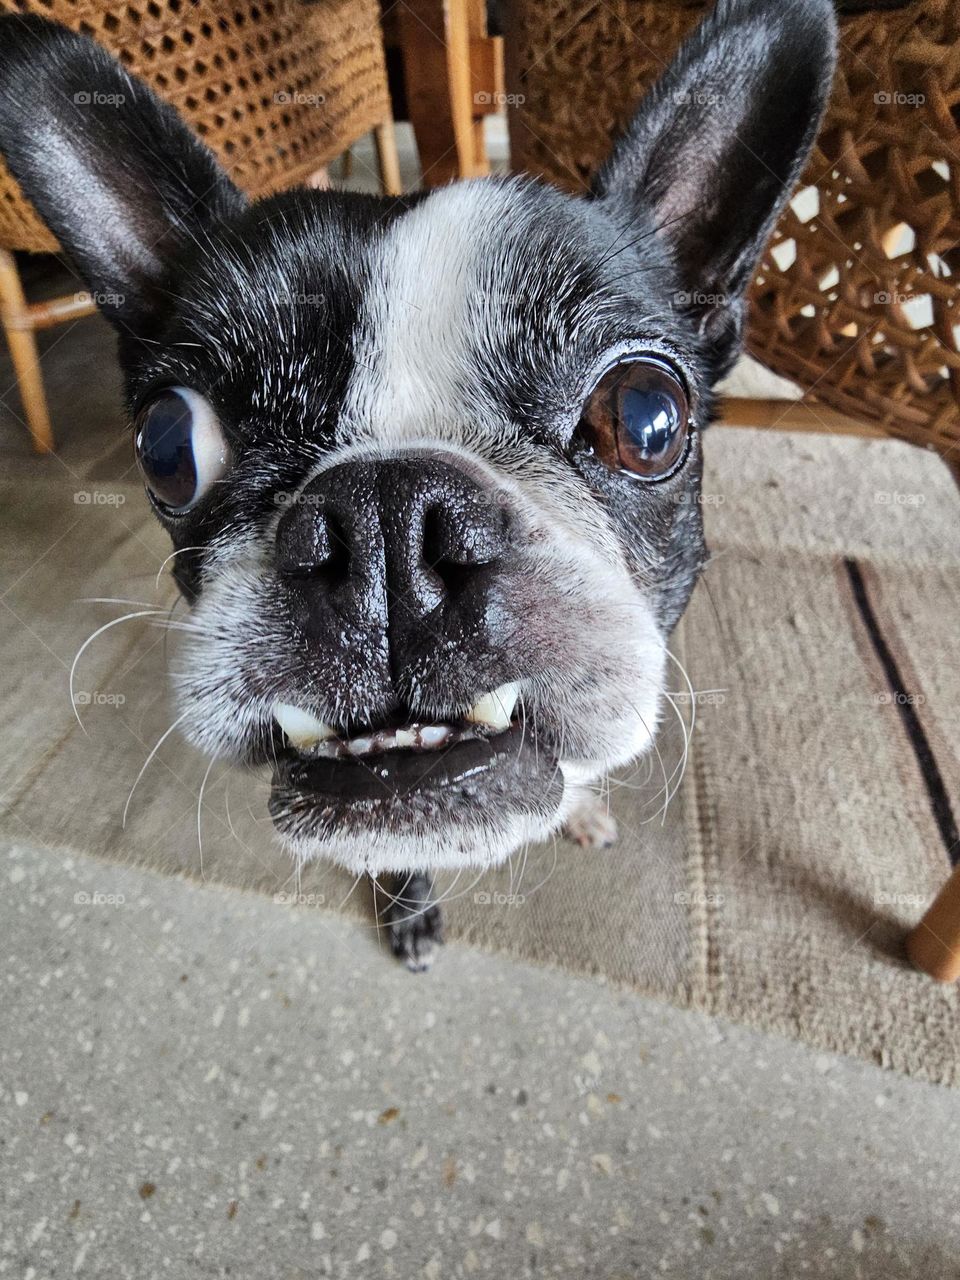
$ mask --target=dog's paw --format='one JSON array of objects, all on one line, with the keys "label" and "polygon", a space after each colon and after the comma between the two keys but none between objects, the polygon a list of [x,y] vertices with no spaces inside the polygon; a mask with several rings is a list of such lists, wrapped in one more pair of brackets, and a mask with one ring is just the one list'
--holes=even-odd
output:
[{"label": "dog's paw", "polygon": [[412,913],[402,903],[391,905],[387,913],[387,931],[393,954],[404,963],[408,970],[416,973],[425,972],[432,966],[437,948],[443,943],[441,911],[437,905],[431,905],[423,910]]},{"label": "dog's paw", "polygon": [[564,828],[564,835],[583,848],[601,849],[609,847],[615,842],[618,836],[617,822],[609,812],[606,802],[595,796],[591,795],[569,815]]},{"label": "dog's paw", "polygon": [[385,925],[393,954],[404,963],[411,972],[423,972],[431,967],[438,946],[443,943],[441,910],[433,901],[433,881],[429,874],[421,872],[387,878],[380,884],[387,894],[387,902],[381,917]]}]

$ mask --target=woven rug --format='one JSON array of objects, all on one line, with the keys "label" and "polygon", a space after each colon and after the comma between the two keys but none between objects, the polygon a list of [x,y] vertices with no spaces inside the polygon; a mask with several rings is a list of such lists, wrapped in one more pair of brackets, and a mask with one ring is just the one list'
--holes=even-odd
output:
[{"label": "woven rug", "polygon": [[[938,986],[910,970],[902,956],[902,936],[947,875],[960,799],[960,631],[960,498],[937,460],[901,444],[718,428],[707,436],[706,519],[714,558],[671,645],[695,692],[678,675],[659,755],[613,780],[609,797],[622,837],[610,851],[588,854],[561,840],[530,850],[495,873],[444,880],[449,938],[586,973],[944,1083],[960,1084],[960,1003],[957,988]],[[0,754],[0,834],[97,855],[103,871],[89,887],[90,904],[123,898],[124,867],[133,864],[273,897],[278,910],[310,910],[321,929],[330,910],[350,911],[376,932],[366,889],[331,867],[311,867],[297,882],[267,818],[265,780],[204,761],[171,734],[137,782],[144,761],[171,721],[165,693],[166,634],[148,618],[133,618],[105,629],[79,658],[74,682],[82,728],[69,705],[68,674],[77,649],[98,626],[173,598],[156,575],[168,550],[136,484],[116,481],[116,457],[82,471],[55,462],[11,465],[0,485],[0,659],[4,744]],[[123,923],[136,931],[137,912],[124,911]],[[81,604],[94,596],[134,603]],[[676,793],[664,812],[664,779]],[[88,904],[69,902],[64,916]]]}]

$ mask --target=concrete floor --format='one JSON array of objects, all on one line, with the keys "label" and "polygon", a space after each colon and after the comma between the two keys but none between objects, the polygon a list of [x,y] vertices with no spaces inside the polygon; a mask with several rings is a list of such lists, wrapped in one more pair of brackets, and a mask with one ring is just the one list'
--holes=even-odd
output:
[{"label": "concrete floor", "polygon": [[[407,975],[379,948],[373,928],[308,909],[292,910],[263,898],[189,885],[48,848],[0,847],[0,1277],[279,1277],[536,1277],[849,1278],[960,1277],[960,1098],[952,1092],[555,972],[450,945],[427,977]],[[25,484],[51,466],[114,478],[130,465],[107,326],[93,319],[43,336],[44,367],[61,448],[54,460],[31,457],[6,363],[0,370],[0,459]]]},{"label": "concrete floor", "polygon": [[797,1277],[942,1278],[960,1275],[957,1098],[943,1090],[553,972],[449,946],[428,978],[409,976],[380,951],[374,930],[321,912],[277,907],[270,899],[201,888],[52,851],[20,847],[2,850],[0,1056],[3,1180],[0,1192],[0,1274],[21,1277],[364,1277],[557,1276],[614,1280],[623,1277]]}]

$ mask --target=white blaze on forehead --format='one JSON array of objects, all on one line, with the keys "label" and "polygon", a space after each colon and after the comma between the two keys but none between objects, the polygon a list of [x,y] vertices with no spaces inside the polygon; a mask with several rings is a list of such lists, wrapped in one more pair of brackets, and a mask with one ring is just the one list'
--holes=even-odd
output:
[{"label": "white blaze on forehead", "polygon": [[525,437],[521,425],[509,421],[486,378],[502,377],[507,384],[515,372],[516,354],[511,345],[524,340],[516,325],[517,300],[512,291],[523,291],[525,305],[535,308],[538,330],[551,326],[550,295],[537,277],[532,241],[542,229],[543,205],[532,205],[524,182],[476,179],[439,189],[388,226],[371,259],[354,352],[355,362],[344,399],[337,434],[338,451],[326,458],[325,467],[371,449],[388,452],[410,446],[437,445],[481,465],[551,523],[554,539],[561,540],[565,528],[578,547],[584,540],[607,561],[622,567],[620,550],[609,519],[599,504],[587,502],[584,481]]},{"label": "white blaze on forehead", "polygon": [[363,437],[386,445],[436,429],[463,415],[462,387],[472,362],[471,352],[483,341],[496,305],[484,285],[491,277],[489,266],[518,212],[516,187],[478,179],[441,189],[391,225],[377,252],[366,297],[357,361],[344,404],[343,421],[352,442]]}]

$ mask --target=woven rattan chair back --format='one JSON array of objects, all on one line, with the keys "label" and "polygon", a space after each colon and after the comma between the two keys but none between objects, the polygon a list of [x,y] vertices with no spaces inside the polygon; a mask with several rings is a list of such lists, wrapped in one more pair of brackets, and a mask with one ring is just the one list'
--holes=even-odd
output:
[{"label": "woven rattan chair back", "polygon": [[[250,195],[261,195],[302,181],[391,115],[376,0],[230,0],[45,0],[0,0],[0,11],[40,13],[93,37],[170,102],[222,161],[236,183]],[[57,246],[5,169],[0,166],[0,246],[9,249],[50,250]]]},{"label": "woven rattan chair back", "polygon": [[[894,6],[861,1],[841,7],[840,60],[830,107],[797,196],[786,211],[758,272],[753,290],[749,348],[766,366],[802,384],[809,400],[939,451],[960,475],[960,333],[956,281],[960,263],[960,7],[955,0],[923,0]],[[513,165],[575,189],[582,189],[649,85],[709,5],[678,0],[614,0],[595,7],[575,0],[515,0],[508,39],[508,88],[522,99],[511,115]]]}]

